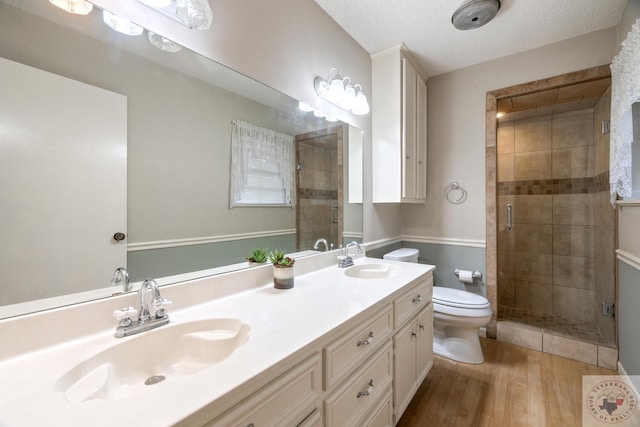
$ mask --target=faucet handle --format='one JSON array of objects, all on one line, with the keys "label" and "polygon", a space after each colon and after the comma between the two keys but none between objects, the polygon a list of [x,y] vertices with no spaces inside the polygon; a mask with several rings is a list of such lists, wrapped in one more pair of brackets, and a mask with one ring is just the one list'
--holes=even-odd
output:
[{"label": "faucet handle", "polygon": [[133,307],[127,307],[120,310],[114,310],[113,315],[119,322],[119,326],[129,326],[138,315],[138,310]]},{"label": "faucet handle", "polygon": [[158,298],[153,300],[152,305],[154,312],[155,317],[162,317],[166,315],[166,309],[171,307],[172,305],[172,301],[162,298]]}]

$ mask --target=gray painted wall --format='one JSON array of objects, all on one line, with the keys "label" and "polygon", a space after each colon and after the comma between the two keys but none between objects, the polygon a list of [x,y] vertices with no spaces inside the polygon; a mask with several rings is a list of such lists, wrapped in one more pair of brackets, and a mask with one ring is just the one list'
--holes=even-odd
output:
[{"label": "gray painted wall", "polygon": [[245,262],[247,257],[253,249],[259,247],[272,249],[280,249],[288,253],[296,252],[296,237],[294,233],[289,235],[273,236],[202,244],[136,251],[130,251],[127,255],[127,265],[132,281],[137,281],[152,277],[156,278],[219,267],[225,265]]},{"label": "gray painted wall", "polygon": [[[436,266],[434,273],[434,285],[459,289],[486,296],[485,272],[486,260],[486,248],[480,248],[442,244],[436,244],[405,241],[366,252],[369,257],[382,258],[384,254],[403,247],[419,249],[419,262]],[[464,270],[481,271],[482,279],[474,279],[474,284],[465,284],[459,281],[452,271],[457,268]]]},{"label": "gray painted wall", "polygon": [[640,375],[640,339],[638,339],[638,325],[640,325],[640,293],[640,270],[636,269],[625,262],[618,260],[618,308],[616,311],[618,316],[619,330],[619,359],[625,370],[630,375]]}]

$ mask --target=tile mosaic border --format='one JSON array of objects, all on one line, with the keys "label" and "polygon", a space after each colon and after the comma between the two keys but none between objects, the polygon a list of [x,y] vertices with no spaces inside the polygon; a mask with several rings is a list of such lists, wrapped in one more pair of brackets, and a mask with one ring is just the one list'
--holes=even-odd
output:
[{"label": "tile mosaic border", "polygon": [[336,200],[338,197],[338,190],[327,190],[304,188],[300,188],[298,197],[301,199],[327,200]]},{"label": "tile mosaic border", "polygon": [[497,195],[501,196],[514,195],[548,195],[571,194],[588,194],[609,191],[609,172],[607,171],[594,177],[557,179],[508,181],[497,183]]}]

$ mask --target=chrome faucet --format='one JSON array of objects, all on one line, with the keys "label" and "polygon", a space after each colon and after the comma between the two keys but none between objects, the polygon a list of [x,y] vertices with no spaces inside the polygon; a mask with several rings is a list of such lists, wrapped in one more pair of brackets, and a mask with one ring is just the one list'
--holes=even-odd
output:
[{"label": "chrome faucet", "polygon": [[362,249],[358,242],[352,241],[346,245],[342,250],[342,255],[338,257],[339,262],[338,265],[339,268],[343,268],[351,266],[354,264],[353,260],[349,254],[349,248],[353,247],[357,247],[357,253],[363,253]]},{"label": "chrome faucet", "polygon": [[329,246],[327,240],[323,238],[318,238],[320,239],[317,239],[313,247],[314,250],[319,250],[319,248],[320,244],[324,244],[324,248],[325,252],[329,250]]},{"label": "chrome faucet", "polygon": [[118,286],[122,282],[122,292],[128,292],[131,290],[131,286],[128,272],[125,267],[120,267],[115,270],[111,283],[114,286]]},{"label": "chrome faucet", "polygon": [[138,310],[132,307],[128,307],[121,310],[114,311],[114,316],[119,322],[118,326],[115,333],[116,338],[123,337],[149,330],[167,324],[170,320],[165,308],[171,307],[171,301],[165,299],[161,297],[159,287],[154,279],[146,279],[142,284],[138,292],[140,297],[140,309]]}]

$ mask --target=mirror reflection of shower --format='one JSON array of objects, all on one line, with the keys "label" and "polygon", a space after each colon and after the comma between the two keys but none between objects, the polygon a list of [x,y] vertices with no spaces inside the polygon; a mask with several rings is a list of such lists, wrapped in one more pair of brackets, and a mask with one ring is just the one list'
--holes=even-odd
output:
[{"label": "mirror reflection of shower", "polygon": [[297,244],[298,250],[313,247],[316,241],[320,239],[325,239],[330,247],[338,248],[342,243],[343,225],[343,192],[342,188],[343,176],[343,129],[341,125],[296,136],[297,188],[297,196],[298,206],[296,214]]}]

